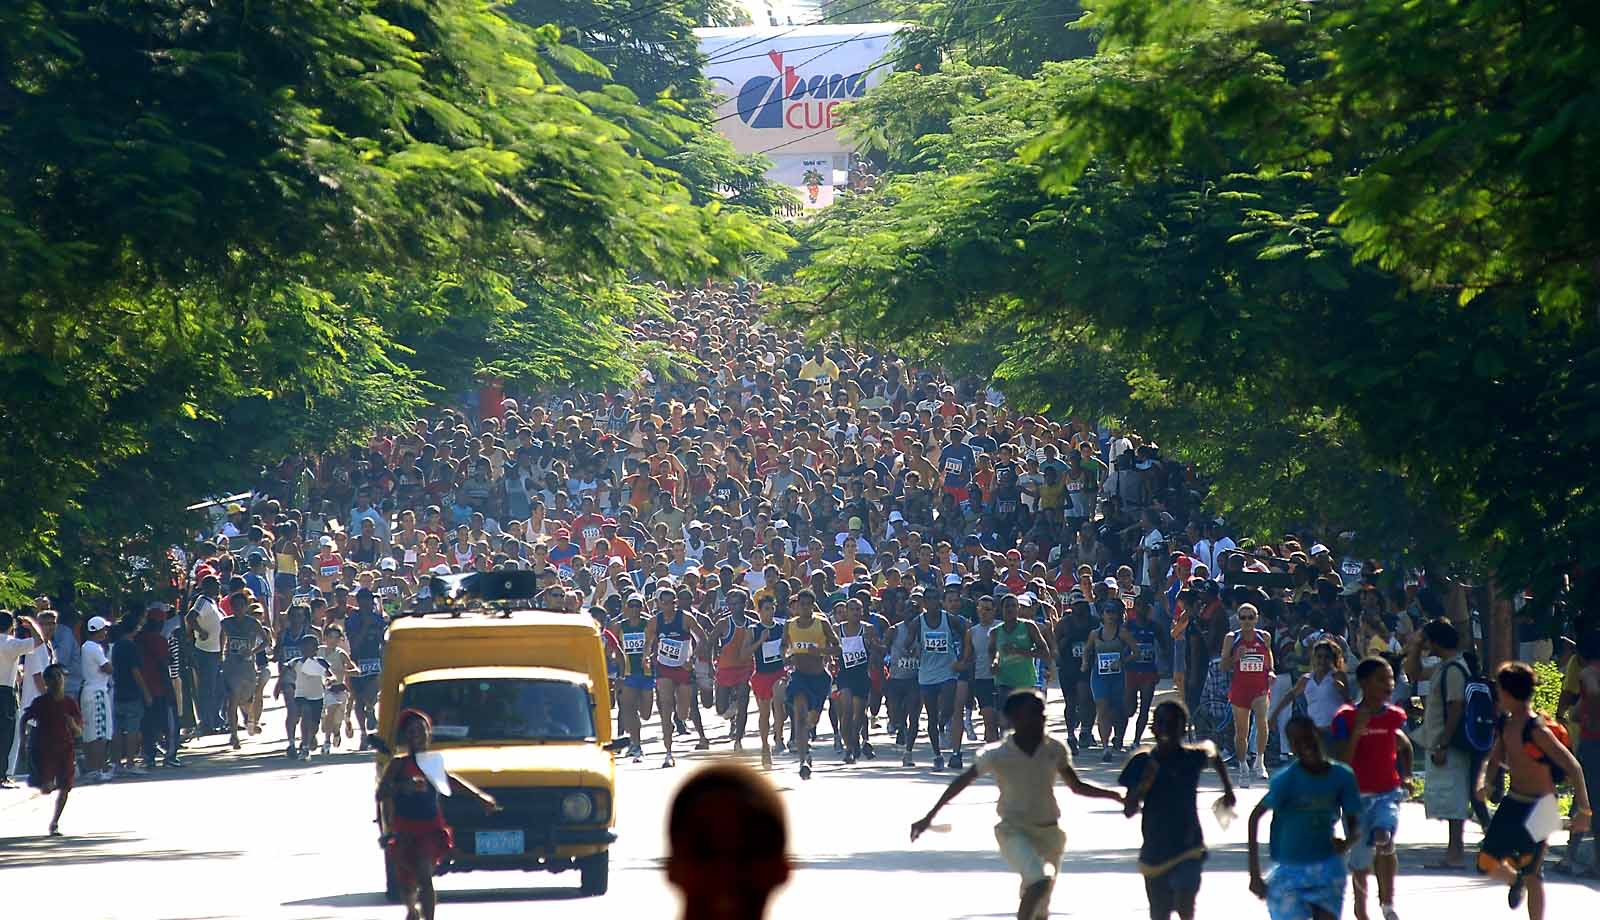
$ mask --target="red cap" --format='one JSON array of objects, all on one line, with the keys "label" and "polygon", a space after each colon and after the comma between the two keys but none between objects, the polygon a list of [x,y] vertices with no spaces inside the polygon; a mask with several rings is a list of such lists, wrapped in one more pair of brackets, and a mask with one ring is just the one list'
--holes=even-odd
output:
[{"label": "red cap", "polygon": [[560,539],[570,539],[571,534],[569,529],[565,528],[561,528],[556,531],[555,536]]}]

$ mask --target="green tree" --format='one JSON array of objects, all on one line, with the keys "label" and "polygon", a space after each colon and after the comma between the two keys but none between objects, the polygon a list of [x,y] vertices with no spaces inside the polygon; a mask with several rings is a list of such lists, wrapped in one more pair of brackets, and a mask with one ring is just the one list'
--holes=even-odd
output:
[{"label": "green tree", "polygon": [[[168,519],[139,505],[175,505],[176,492],[236,485],[265,459],[406,416],[430,390],[392,330],[407,329],[414,343],[463,319],[511,316],[535,306],[551,311],[550,336],[524,356],[552,374],[595,324],[621,318],[581,292],[607,289],[637,272],[680,281],[733,270],[744,252],[771,250],[783,240],[758,214],[696,199],[681,175],[644,154],[678,143],[673,129],[618,88],[572,89],[561,73],[607,79],[603,65],[558,42],[559,31],[514,24],[494,5],[462,0],[224,3],[173,0],[111,4],[24,0],[0,13],[0,402],[10,436],[0,441],[0,569],[56,561],[61,580],[124,553],[123,542]],[[531,277],[581,293],[533,303],[518,297]],[[603,112],[590,103],[598,92],[613,100]]]}]

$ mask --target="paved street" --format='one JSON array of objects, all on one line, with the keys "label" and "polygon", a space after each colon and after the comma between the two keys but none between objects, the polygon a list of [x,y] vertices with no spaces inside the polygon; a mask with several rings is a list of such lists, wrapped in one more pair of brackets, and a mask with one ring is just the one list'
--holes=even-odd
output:
[{"label": "paved street", "polygon": [[[6,880],[6,916],[17,906],[47,907],[51,917],[184,920],[226,917],[302,919],[401,916],[381,895],[382,873],[372,821],[371,760],[353,752],[293,766],[282,757],[277,733],[268,733],[236,755],[211,744],[196,747],[192,768],[75,790],[64,820],[64,839],[44,838],[48,801],[22,789],[0,793],[0,867]],[[813,780],[802,784],[786,757],[775,774],[790,807],[798,872],[774,908],[777,920],[815,920],[820,911],[858,915],[898,912],[909,919],[1001,918],[1012,915],[1016,881],[993,849],[993,785],[976,786],[940,816],[952,829],[907,845],[906,826],[926,809],[948,777],[878,761],[844,768],[824,742]],[[525,917],[535,901],[540,916],[554,918],[607,916],[669,919],[676,903],[659,869],[666,803],[675,785],[697,764],[730,754],[682,754],[677,770],[659,770],[659,755],[620,768],[618,844],[613,852],[611,892],[600,901],[575,898],[576,875],[478,874],[442,878],[441,918]],[[1056,917],[1133,918],[1147,916],[1142,883],[1134,868],[1138,828],[1109,807],[1062,793],[1070,855],[1052,907]],[[1404,868],[1398,905],[1403,917],[1508,917],[1503,893],[1467,876],[1426,873]],[[1266,918],[1265,908],[1245,891],[1244,821],[1223,832],[1206,816],[1212,853],[1201,896],[1201,915]],[[1442,826],[1423,822],[1419,806],[1409,806],[1401,831],[1403,865],[1413,868],[1442,849]],[[1594,917],[1600,908],[1600,888],[1556,881],[1551,886],[1550,918]],[[1083,772],[1094,782],[1109,783],[1114,774],[1094,756]],[[1242,795],[1241,814],[1261,795],[1259,784]],[[647,751],[660,750],[647,732]]]}]

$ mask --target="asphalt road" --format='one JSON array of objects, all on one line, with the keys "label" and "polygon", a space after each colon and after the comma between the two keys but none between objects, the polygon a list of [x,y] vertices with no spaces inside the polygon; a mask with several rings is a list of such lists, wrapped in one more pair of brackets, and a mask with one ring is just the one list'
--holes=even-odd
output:
[{"label": "asphalt road", "polygon": [[[250,740],[239,753],[224,750],[214,738],[193,747],[190,768],[77,789],[63,819],[64,838],[46,838],[50,801],[26,790],[0,791],[0,876],[0,916],[188,920],[229,917],[298,919],[400,917],[403,910],[382,899],[383,875],[372,816],[373,769],[369,756],[341,752],[300,765],[281,756],[281,730]],[[994,786],[983,781],[942,813],[951,830],[907,843],[908,824],[927,809],[952,774],[904,768],[887,758],[846,767],[823,741],[812,780],[801,782],[791,758],[780,758],[772,775],[789,804],[797,872],[773,905],[776,920],[814,920],[821,914],[899,916],[912,920],[969,920],[1014,916],[1017,881],[994,850]],[[677,898],[660,871],[666,806],[675,787],[698,764],[734,756],[724,745],[704,753],[680,752],[677,769],[663,770],[653,732],[648,732],[645,763],[619,762],[617,843],[612,852],[610,893],[598,900],[577,897],[577,874],[473,873],[440,878],[441,918],[523,917],[533,905],[544,918],[672,918]],[[1057,917],[1140,918],[1149,915],[1135,860],[1139,826],[1105,803],[1080,799],[1060,790],[1069,852],[1052,907]],[[1443,825],[1424,821],[1419,806],[1407,805],[1401,826],[1402,870],[1397,905],[1403,918],[1509,917],[1503,890],[1465,874],[1430,873],[1416,868],[1443,852]],[[1246,891],[1244,821],[1223,832],[1207,814],[1203,820],[1212,849],[1200,898],[1201,917],[1266,918],[1265,907]],[[1551,879],[1549,918],[1600,917],[1600,887]],[[1081,766],[1086,779],[1109,784],[1116,774],[1094,755]],[[1242,791],[1240,813],[1246,814],[1263,789]]]}]

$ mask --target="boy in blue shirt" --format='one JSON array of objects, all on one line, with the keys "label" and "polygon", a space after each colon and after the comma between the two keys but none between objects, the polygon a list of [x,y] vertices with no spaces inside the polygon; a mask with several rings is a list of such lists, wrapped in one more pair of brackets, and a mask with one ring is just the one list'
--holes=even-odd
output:
[{"label": "boy in blue shirt", "polygon": [[[1273,776],[1267,794],[1250,814],[1248,831],[1250,891],[1267,900],[1271,920],[1337,920],[1341,916],[1347,873],[1343,855],[1356,835],[1362,807],[1356,778],[1350,766],[1326,759],[1314,721],[1301,714],[1288,721],[1287,734],[1297,762]],[[1259,859],[1258,824],[1267,810],[1272,810],[1270,853],[1276,865],[1268,882],[1263,880]],[[1344,839],[1333,836],[1333,822],[1342,816],[1345,829]]]}]

